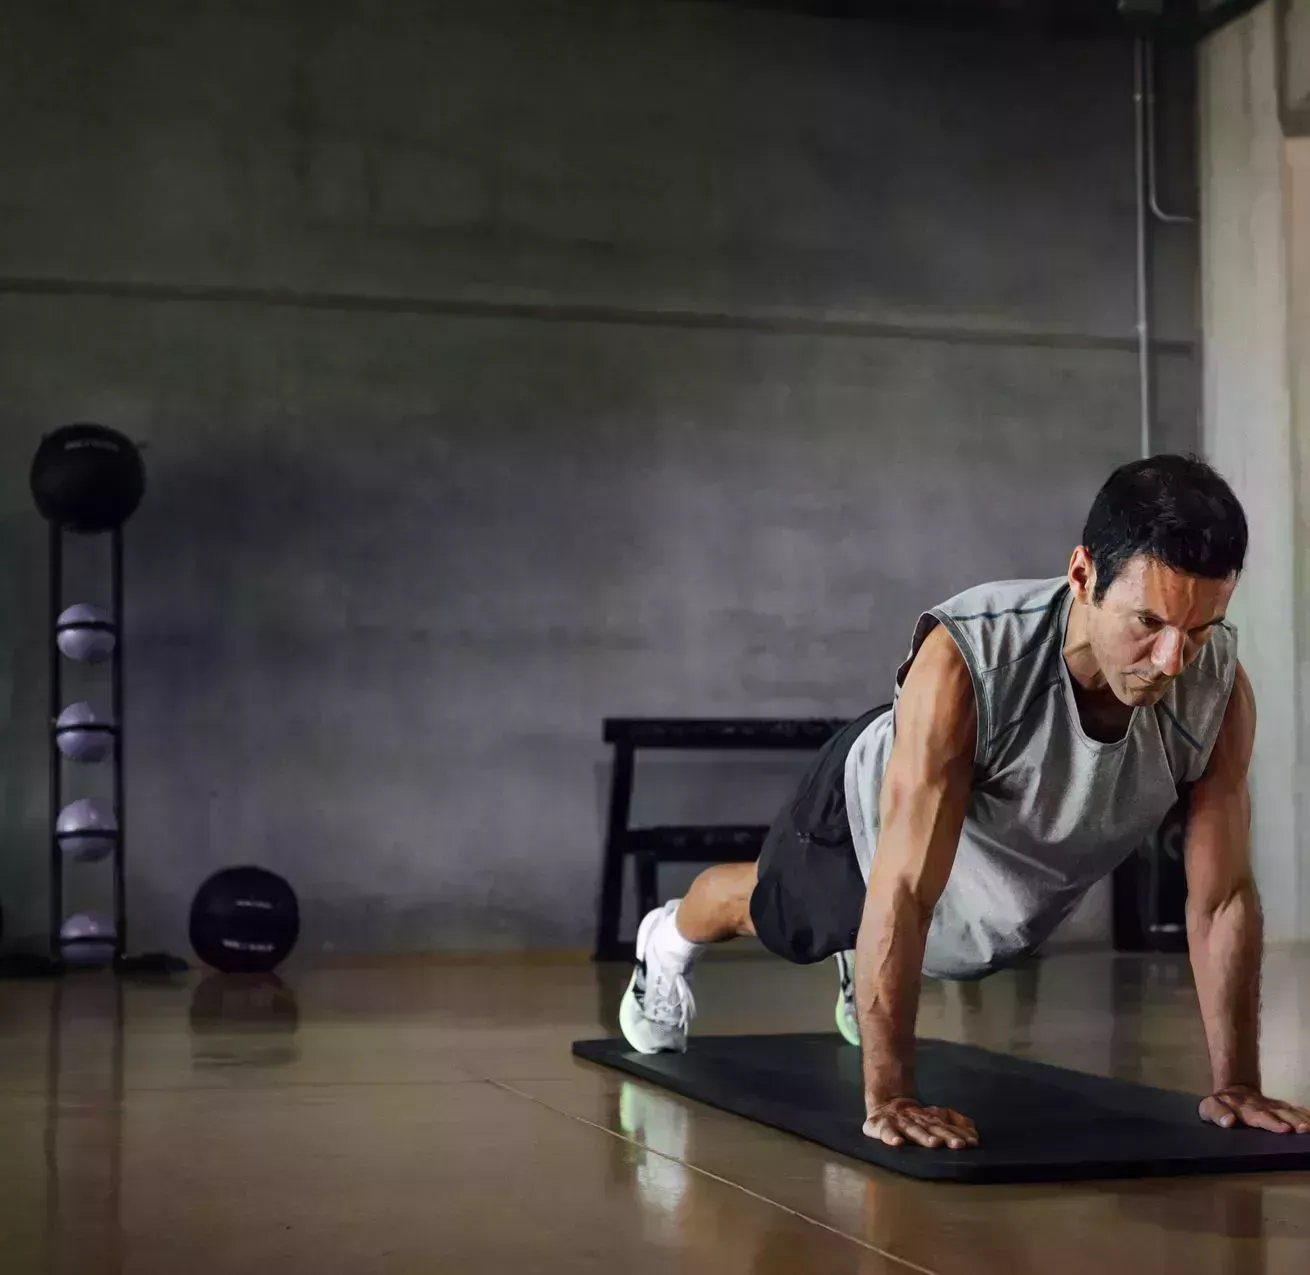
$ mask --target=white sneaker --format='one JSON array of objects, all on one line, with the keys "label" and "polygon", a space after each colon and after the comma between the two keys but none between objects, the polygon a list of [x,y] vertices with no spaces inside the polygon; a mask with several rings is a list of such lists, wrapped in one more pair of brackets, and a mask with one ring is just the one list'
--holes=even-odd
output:
[{"label": "white sneaker", "polygon": [[675,900],[650,912],[643,920],[638,931],[636,949],[637,964],[620,1006],[619,1020],[624,1037],[632,1048],[645,1055],[668,1051],[686,1052],[688,1026],[695,1013],[695,1003],[683,971],[664,967],[649,944],[656,927],[678,906]]},{"label": "white sneaker", "polygon": [[859,1048],[861,1042],[855,993],[854,952],[840,952],[835,955],[839,978],[839,988],[835,1012],[835,1021],[839,1032],[849,1044]]}]

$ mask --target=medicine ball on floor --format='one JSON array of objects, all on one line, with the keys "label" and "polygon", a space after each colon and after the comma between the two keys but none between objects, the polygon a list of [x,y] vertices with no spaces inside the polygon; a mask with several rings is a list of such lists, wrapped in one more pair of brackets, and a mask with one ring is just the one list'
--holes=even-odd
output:
[{"label": "medicine ball on floor", "polygon": [[139,451],[130,440],[118,432],[98,424],[80,423],[62,427],[44,438],[35,454],[30,477],[31,490],[40,513],[50,522],[73,531],[91,533],[115,530],[128,520],[138,507],[145,491],[145,472]]},{"label": "medicine ball on floor", "polygon": [[297,897],[288,883],[274,873],[254,865],[224,869],[214,874],[201,886],[192,905],[189,930],[191,945],[200,959],[217,970],[229,973],[259,973],[271,971],[290,954],[299,936],[300,921]]}]

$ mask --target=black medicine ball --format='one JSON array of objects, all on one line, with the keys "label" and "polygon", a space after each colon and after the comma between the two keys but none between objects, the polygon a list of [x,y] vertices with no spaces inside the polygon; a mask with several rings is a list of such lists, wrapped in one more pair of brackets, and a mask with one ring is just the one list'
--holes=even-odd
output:
[{"label": "black medicine ball", "polygon": [[39,511],[48,521],[78,532],[95,533],[113,530],[127,521],[138,508],[145,491],[145,468],[137,447],[122,434],[99,424],[79,423],[65,426],[44,437],[34,457],[30,478],[31,489]]},{"label": "black medicine ball", "polygon": [[300,921],[297,897],[289,884],[274,873],[254,865],[223,869],[206,880],[197,893],[190,914],[189,937],[197,957],[212,967],[225,973],[261,973],[271,971],[291,953],[299,936]]}]

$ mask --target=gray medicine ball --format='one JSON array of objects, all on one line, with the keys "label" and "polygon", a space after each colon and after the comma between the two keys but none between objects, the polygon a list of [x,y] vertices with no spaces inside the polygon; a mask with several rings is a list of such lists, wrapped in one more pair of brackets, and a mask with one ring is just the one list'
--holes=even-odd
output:
[{"label": "gray medicine ball", "polygon": [[116,630],[109,613],[102,608],[91,604],[76,604],[65,610],[57,621],[56,641],[61,653],[74,661],[94,664],[106,661],[112,656],[116,642]]},{"label": "gray medicine ball", "polygon": [[63,959],[70,965],[91,968],[103,967],[113,961],[116,944],[116,932],[111,919],[99,913],[88,912],[71,915],[63,922],[60,932],[60,946]]},{"label": "gray medicine ball", "polygon": [[90,862],[104,859],[114,850],[118,832],[118,824],[115,812],[104,803],[95,798],[84,798],[71,803],[60,812],[56,822],[56,837],[64,853],[81,862]]},{"label": "gray medicine ball", "polygon": [[56,743],[62,755],[72,761],[89,764],[100,763],[113,751],[114,729],[110,715],[98,713],[89,703],[81,702],[71,705],[62,712],[56,722]]}]

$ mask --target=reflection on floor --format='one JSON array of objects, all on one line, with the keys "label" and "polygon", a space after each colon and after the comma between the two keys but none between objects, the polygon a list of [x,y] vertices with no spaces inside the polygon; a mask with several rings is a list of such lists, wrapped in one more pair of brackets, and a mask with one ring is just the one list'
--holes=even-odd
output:
[{"label": "reflection on floor", "polygon": [[[0,1197],[0,1248],[5,1272],[147,1273],[509,1271],[895,1272],[1225,1275],[1310,1271],[1310,1174],[1032,1187],[967,1187],[912,1182],[571,1059],[573,1038],[612,1033],[626,969],[526,961],[519,963],[408,963],[288,971],[280,981],[197,975],[171,983],[121,983],[104,974],[0,984],[0,1107],[5,1129],[6,1190]],[[1199,1091],[1208,1079],[1202,1034],[1185,960],[1061,953],[978,984],[927,984],[920,1032],[1147,1083]],[[697,971],[698,1032],[830,1031],[834,973],[754,958],[710,960]],[[1266,966],[1264,1040],[1267,1088],[1310,1103],[1310,950],[1273,952]]]}]

